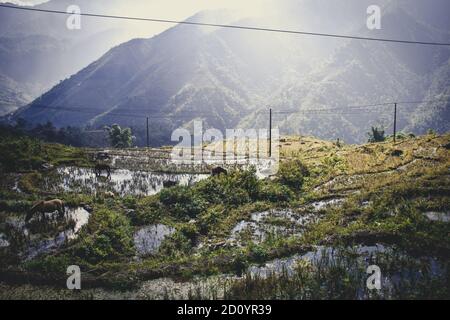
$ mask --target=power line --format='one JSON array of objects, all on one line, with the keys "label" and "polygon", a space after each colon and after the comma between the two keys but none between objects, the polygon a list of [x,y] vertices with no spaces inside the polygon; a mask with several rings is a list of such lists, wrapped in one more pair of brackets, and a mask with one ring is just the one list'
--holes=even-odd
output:
[{"label": "power line", "polygon": [[179,113],[175,115],[171,115],[153,114],[149,116],[145,113],[122,113],[103,111],[96,111],[92,109],[94,108],[78,107],[51,106],[45,105],[36,104],[30,106],[29,110],[34,108],[47,110],[51,110],[71,112],[84,114],[88,114],[100,116],[112,116],[123,117],[136,118],[149,117],[149,120],[156,119],[184,119],[188,118],[191,119],[197,117],[206,116],[210,116],[214,114],[210,113],[198,113],[194,112],[184,113]]},{"label": "power line", "polygon": [[[270,28],[235,25],[221,24],[186,21],[171,20],[167,19],[146,18],[126,16],[111,15],[90,13],[79,13],[80,16],[114,19],[151,22],[175,24],[225,28],[247,30],[268,32],[292,34],[301,35],[334,38],[359,40],[385,42],[394,43],[423,45],[440,46],[450,46],[450,43],[438,42],[416,41],[396,39],[380,38],[367,37],[347,35],[324,33],[300,31]],[[43,9],[27,7],[22,7],[0,4],[0,7],[12,9],[29,11],[47,13],[69,15],[73,15],[73,13],[57,10]]]},{"label": "power line", "polygon": [[442,102],[448,102],[450,99],[437,99],[435,100],[412,101],[388,102],[375,104],[357,105],[349,106],[345,107],[327,108],[315,109],[293,110],[278,111],[274,111],[273,114],[285,114],[290,115],[288,114],[306,113],[304,114],[313,113],[320,113],[325,112],[323,113],[339,111],[349,112],[355,112],[359,111],[364,112],[378,112],[378,110],[367,110],[367,108],[380,107],[388,107],[401,104],[405,105],[429,103]]},{"label": "power line", "polygon": [[[168,115],[158,114],[154,113],[150,115],[144,112],[138,113],[125,113],[102,111],[96,111],[92,108],[72,106],[73,107],[57,106],[51,106],[39,104],[35,104],[30,107],[31,109],[36,108],[38,109],[59,111],[93,115],[97,117],[115,117],[140,119],[147,116],[151,120],[171,119],[180,120],[193,119],[197,117],[220,116],[217,114],[206,112],[190,112]],[[281,111],[272,111],[272,115],[291,115],[295,114],[316,115],[357,115],[363,113],[377,113],[381,110],[368,109],[366,108],[383,107],[387,107],[394,106],[395,102],[385,102],[387,103],[371,104],[354,106],[330,108],[295,110]],[[398,102],[397,105],[404,104],[415,104],[439,102],[449,100],[426,100],[422,101],[412,101]],[[267,114],[267,112],[257,112],[260,114]]]}]

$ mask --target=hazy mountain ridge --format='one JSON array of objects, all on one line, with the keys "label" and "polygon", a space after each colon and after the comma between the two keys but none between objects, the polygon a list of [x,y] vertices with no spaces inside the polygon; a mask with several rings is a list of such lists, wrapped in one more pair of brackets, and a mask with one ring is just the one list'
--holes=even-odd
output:
[{"label": "hazy mountain ridge", "polygon": [[23,105],[27,103],[31,98],[22,93],[28,90],[24,88],[20,88],[20,84],[19,84],[10,78],[0,74],[0,109],[5,113],[13,112],[17,108],[16,105]]},{"label": "hazy mountain ridge", "polygon": [[[207,125],[222,129],[233,127],[267,127],[267,109],[300,111],[309,109],[342,107],[383,102],[420,100],[440,94],[449,86],[446,66],[450,56],[449,48],[373,42],[317,39],[238,30],[216,29],[179,25],[150,39],[136,39],[123,44],[111,50],[101,58],[54,88],[16,115],[34,122],[53,121],[57,126],[78,125],[99,126],[116,122],[142,128],[145,124],[145,117],[150,116],[152,130],[168,138],[174,128],[188,124],[194,119],[204,119]],[[371,125],[383,125],[388,129],[392,123],[392,106],[369,113],[338,115],[324,115],[296,114],[274,119],[283,133],[313,134],[323,138],[340,138],[349,142],[362,141]],[[444,22],[423,24],[422,10],[417,12],[404,4],[389,4],[383,17],[383,30],[371,32],[364,27],[364,18],[352,34],[413,40],[442,41],[447,33]],[[189,19],[195,21],[256,25],[264,25],[264,20],[237,20],[221,11],[199,13]],[[418,120],[422,109],[415,107],[411,111],[399,113],[399,129],[420,130],[411,119],[412,112]],[[307,15],[315,8],[315,2],[303,1],[311,7],[301,14]],[[327,42],[320,56],[314,57],[322,42]],[[448,124],[440,122],[439,131],[448,131]],[[433,123],[435,115],[428,112],[429,123]],[[447,4],[437,0],[442,6],[433,10],[447,8]],[[340,31],[350,28],[350,24],[342,24]],[[337,14],[325,11],[324,17]],[[39,106],[54,108],[47,111]],[[72,107],[76,112],[64,110]],[[352,0],[346,4],[351,7]]]},{"label": "hazy mountain ridge", "polygon": [[[115,118],[114,114],[132,113],[146,115],[159,114],[175,116],[190,113],[194,117],[204,118],[205,113],[213,114],[216,118],[206,117],[206,122],[224,128],[229,125],[237,125],[242,115],[248,111],[257,107],[255,101],[261,101],[268,88],[267,80],[257,83],[254,77],[249,76],[250,71],[247,63],[233,50],[232,35],[225,36],[222,30],[209,31],[204,28],[180,25],[150,39],[136,39],[114,48],[100,59],[56,87],[36,101],[27,109],[19,114],[36,122],[50,120],[59,125],[83,125],[87,122],[93,125],[109,124],[116,121],[130,125],[143,125],[142,119],[124,118]],[[39,105],[58,107],[89,107],[95,115],[78,115],[68,118],[64,111],[52,110],[50,116],[48,110],[39,109]],[[272,76],[273,72],[270,68],[262,73],[267,76]],[[205,13],[193,18],[202,19]],[[271,82],[277,81],[276,76]]]},{"label": "hazy mountain ridge", "polygon": [[[13,109],[29,102],[42,94],[60,81],[77,72],[82,68],[101,56],[114,45],[119,43],[126,39],[125,31],[117,28],[118,24],[107,20],[100,22],[93,19],[82,19],[82,30],[69,30],[66,26],[66,21],[68,16],[48,13],[38,13],[4,8],[0,8],[0,73],[20,84],[15,90],[28,98],[23,101],[18,101]],[[34,7],[40,9],[65,10],[71,5],[78,5],[86,11],[96,12],[115,5],[121,1],[113,1],[99,0],[95,1],[79,0],[52,0]],[[7,113],[4,109],[0,107],[0,115]]]},{"label": "hazy mountain ridge", "polygon": [[[274,109],[302,110],[326,108],[343,108],[354,105],[364,105],[389,101],[416,101],[435,98],[427,93],[429,87],[439,76],[448,87],[450,83],[445,81],[442,73],[448,72],[447,68],[439,74],[435,73],[450,58],[450,49],[443,47],[427,47],[350,41],[336,52],[330,62],[319,69],[314,71],[301,83],[289,84],[272,103]],[[360,112],[354,115],[292,115],[278,121],[280,129],[293,133],[311,134],[325,138],[343,138],[350,142],[365,140],[365,132],[373,125],[382,125],[390,130],[393,122],[393,106],[383,108],[372,109],[370,113]],[[415,40],[419,39],[433,41],[430,28],[418,22],[402,8],[397,8],[383,17],[384,25],[388,26],[397,21],[399,26],[387,37],[394,38]],[[417,127],[409,125],[411,108],[416,106],[409,106],[408,112],[399,113],[399,128],[407,127],[415,132]],[[449,125],[439,126],[440,131],[446,131],[450,129]],[[435,95],[443,92],[437,90],[433,90]],[[419,34],[423,37],[416,38],[414,34]]]}]

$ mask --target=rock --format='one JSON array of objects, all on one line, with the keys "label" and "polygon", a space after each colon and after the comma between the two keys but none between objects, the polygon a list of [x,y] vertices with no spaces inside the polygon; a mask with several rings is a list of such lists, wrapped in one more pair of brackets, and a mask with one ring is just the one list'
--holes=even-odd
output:
[{"label": "rock", "polygon": [[43,163],[41,166],[41,170],[48,171],[52,170],[54,169],[54,165],[53,165],[49,163]]}]

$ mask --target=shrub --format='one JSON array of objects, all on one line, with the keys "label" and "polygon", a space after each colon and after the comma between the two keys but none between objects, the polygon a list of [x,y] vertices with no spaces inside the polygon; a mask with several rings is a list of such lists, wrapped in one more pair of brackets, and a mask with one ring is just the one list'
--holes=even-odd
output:
[{"label": "shrub", "polygon": [[129,256],[134,253],[133,246],[133,242],[132,229],[128,220],[125,216],[119,213],[105,209],[97,210],[91,217],[87,229],[82,234],[79,245],[76,247],[75,252],[79,257],[91,263],[95,263],[106,260],[116,260],[122,257]]},{"label": "shrub", "polygon": [[257,200],[260,188],[260,181],[256,178],[256,169],[252,168],[245,171],[233,170],[227,175],[222,175],[199,182],[194,188],[195,191],[202,195],[205,200],[212,204],[228,204],[234,206],[238,206],[249,202],[252,200]]},{"label": "shrub", "polygon": [[190,223],[188,224],[184,224],[179,228],[179,232],[185,236],[186,238],[190,240],[193,245],[195,243],[199,232],[198,229],[195,224]]},{"label": "shrub", "polygon": [[33,205],[33,203],[28,201],[24,201],[20,200],[21,201],[7,200],[0,200],[0,211],[12,212],[19,213],[25,213],[29,211]]},{"label": "shrub", "polygon": [[239,253],[236,254],[232,261],[232,268],[236,275],[241,276],[242,276],[243,272],[247,269],[248,265],[248,261],[245,255],[244,254],[239,252]]},{"label": "shrub", "polygon": [[28,193],[35,193],[39,191],[39,186],[41,183],[43,179],[42,174],[38,172],[34,172],[23,175],[20,179],[19,184],[19,188]]},{"label": "shrub", "polygon": [[233,171],[229,176],[228,187],[228,191],[232,193],[234,188],[238,187],[247,192],[251,199],[256,199],[259,193],[260,184],[258,179],[256,175],[256,170],[253,166],[249,170],[241,171]]},{"label": "shrub", "polygon": [[197,192],[202,195],[204,199],[208,201],[211,204],[220,204],[225,202],[224,199],[226,195],[225,184],[223,183],[224,179],[223,175],[219,177],[212,177],[208,179],[199,182],[193,187]]},{"label": "shrub", "polygon": [[301,161],[297,159],[290,161],[281,163],[278,174],[279,180],[280,183],[294,190],[299,190],[303,187],[304,177],[309,176],[309,172],[305,165]]},{"label": "shrub", "polygon": [[127,196],[122,199],[124,200],[122,200],[125,207],[131,209],[136,209],[137,207],[137,201],[135,197],[130,195]]},{"label": "shrub", "polygon": [[191,188],[184,186],[175,186],[177,187],[162,190],[159,195],[159,199],[162,204],[167,208],[172,215],[178,218],[194,218],[201,212],[206,209],[206,203],[202,197],[196,192]]},{"label": "shrub", "polygon": [[199,227],[199,232],[202,234],[207,234],[211,229],[211,227],[217,225],[218,222],[224,217],[226,213],[226,208],[222,205],[215,205],[217,206],[209,207],[207,211],[202,213],[199,217],[198,223]]},{"label": "shrub", "polygon": [[277,202],[288,202],[293,198],[293,194],[291,190],[287,186],[272,182],[262,182],[259,196],[260,200],[272,202],[276,203]]},{"label": "shrub", "polygon": [[61,274],[65,274],[68,266],[72,265],[74,263],[68,256],[64,255],[60,255],[56,256],[44,256],[26,263],[25,268],[30,271],[39,272],[46,275],[57,274],[55,275]]},{"label": "shrub", "polygon": [[0,141],[0,147],[2,151],[0,154],[0,166],[4,168],[5,171],[15,171],[37,169],[44,163],[42,148],[41,143],[37,140],[25,137],[18,138],[10,136]]},{"label": "shrub", "polygon": [[254,245],[252,242],[252,245],[249,246],[249,254],[253,261],[258,262],[256,263],[261,263],[267,260],[268,256],[267,250],[266,250],[262,247],[258,245]]},{"label": "shrub", "polygon": [[159,249],[159,253],[166,256],[174,256],[188,254],[192,251],[192,242],[182,233],[179,231],[173,234],[165,239]]},{"label": "shrub", "polygon": [[133,225],[144,225],[151,224],[156,222],[160,219],[164,212],[164,208],[157,196],[150,196],[152,197],[147,197],[143,199],[136,205],[136,209],[130,212],[129,217]]},{"label": "shrub", "polygon": [[231,190],[229,190],[224,197],[224,202],[229,205],[236,207],[243,205],[250,202],[251,201],[251,197],[250,196],[246,190],[242,188],[235,188]]}]

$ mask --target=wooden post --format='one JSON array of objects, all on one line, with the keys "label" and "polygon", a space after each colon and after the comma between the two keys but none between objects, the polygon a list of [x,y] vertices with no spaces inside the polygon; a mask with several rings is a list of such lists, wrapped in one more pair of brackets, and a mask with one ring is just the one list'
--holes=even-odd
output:
[{"label": "wooden post", "polygon": [[146,120],[146,124],[147,140],[147,148],[149,148],[149,119],[147,116]]},{"label": "wooden post", "polygon": [[397,103],[395,103],[394,106],[394,137],[393,135],[394,145],[396,142],[396,138],[397,122]]},{"label": "wooden post", "polygon": [[269,157],[273,156],[272,155],[272,110],[270,107],[269,118]]}]

